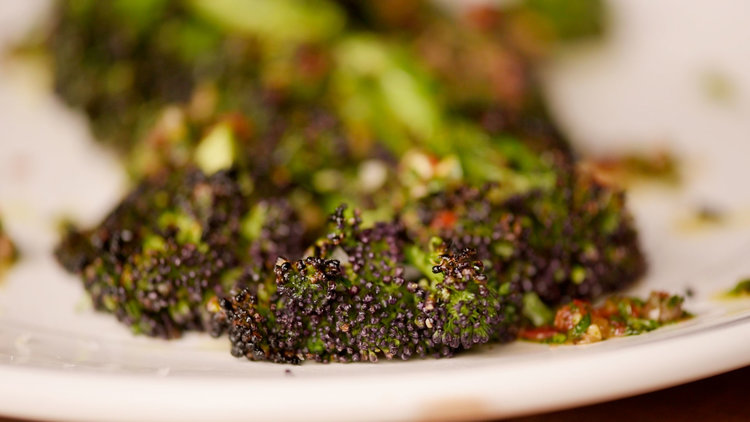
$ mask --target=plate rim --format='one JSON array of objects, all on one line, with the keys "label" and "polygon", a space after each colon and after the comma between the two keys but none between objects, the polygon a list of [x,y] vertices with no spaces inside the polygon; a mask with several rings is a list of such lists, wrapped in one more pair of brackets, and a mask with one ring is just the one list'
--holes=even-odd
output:
[{"label": "plate rim", "polygon": [[[557,356],[553,359],[525,359],[492,363],[445,371],[420,371],[401,373],[335,374],[323,377],[314,376],[252,379],[186,375],[167,377],[143,375],[67,371],[63,369],[43,369],[0,364],[0,407],[5,416],[62,420],[122,420],[145,419],[154,421],[191,420],[246,420],[249,415],[261,419],[286,420],[396,420],[512,417],[557,410],[635,395],[722,373],[750,364],[750,356],[742,352],[750,347],[750,310],[734,315],[726,315],[687,331],[678,329],[667,337],[645,334],[640,341],[602,348],[574,346],[578,351]],[[297,393],[296,397],[284,397],[289,392]],[[705,347],[706,342],[719,347]]]}]

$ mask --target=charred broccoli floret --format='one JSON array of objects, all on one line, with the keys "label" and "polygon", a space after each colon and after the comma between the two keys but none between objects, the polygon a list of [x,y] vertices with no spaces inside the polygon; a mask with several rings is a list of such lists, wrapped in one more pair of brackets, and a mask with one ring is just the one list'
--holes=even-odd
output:
[{"label": "charred broccoli floret", "polygon": [[261,276],[270,273],[277,255],[294,256],[301,252],[303,231],[294,214],[283,199],[254,201],[244,194],[230,171],[207,176],[198,170],[185,170],[151,178],[142,183],[96,228],[85,231],[71,231],[64,239],[57,251],[58,258],[66,269],[80,274],[96,309],[111,312],[136,332],[166,338],[178,337],[183,330],[206,330],[210,321],[206,306],[211,298],[236,286],[256,283]]},{"label": "charred broccoli floret", "polygon": [[496,284],[508,282],[519,285],[523,291],[537,293],[546,303],[556,303],[573,298],[594,298],[622,288],[638,279],[645,272],[645,260],[639,245],[632,219],[624,204],[624,193],[602,185],[580,172],[560,173],[556,187],[548,192],[534,190],[508,197],[500,185],[492,184],[477,188],[463,186],[427,197],[417,207],[416,224],[412,224],[417,236],[424,238],[435,235],[450,240],[458,247],[476,248],[479,258],[488,263],[487,274]]},{"label": "charred broccoli floret", "polygon": [[[443,315],[432,318],[439,322],[436,335],[445,343],[454,348],[462,347],[468,349],[471,345],[484,343],[488,340],[506,342],[514,339],[516,334],[520,307],[520,293],[510,282],[499,288],[488,276],[483,261],[479,259],[476,249],[451,247],[439,238],[431,238],[426,261],[421,249],[413,246],[408,252],[410,263],[421,270],[428,280],[431,291],[444,300],[444,305],[435,312]],[[430,261],[434,264],[430,270],[432,274],[426,272],[427,265]]]},{"label": "charred broccoli floret", "polygon": [[428,260],[428,273],[423,277],[406,277],[409,264],[405,249],[416,246],[410,243],[400,222],[378,223],[370,228],[361,228],[358,216],[345,216],[343,207],[333,214],[334,230],[314,246],[312,255],[297,261],[280,259],[275,268],[275,278],[267,280],[264,291],[256,295],[246,289],[229,299],[221,299],[221,309],[215,317],[227,326],[233,354],[255,360],[296,363],[306,360],[327,361],[353,361],[434,356],[450,356],[456,351],[487,342],[504,329],[506,300],[488,287],[481,263],[472,251],[452,252],[439,244],[430,255],[419,258]]}]

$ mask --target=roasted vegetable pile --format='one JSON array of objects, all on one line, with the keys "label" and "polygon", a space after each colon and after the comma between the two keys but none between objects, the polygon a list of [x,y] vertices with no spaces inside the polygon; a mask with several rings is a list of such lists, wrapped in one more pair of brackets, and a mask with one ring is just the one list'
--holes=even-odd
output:
[{"label": "roasted vegetable pile", "polygon": [[550,306],[576,298],[595,298],[633,283],[646,270],[623,193],[596,180],[577,166],[575,156],[547,115],[531,70],[555,41],[598,33],[601,29],[599,2],[582,1],[570,8],[548,1],[528,1],[503,9],[486,5],[452,13],[426,1],[383,2],[260,0],[254,2],[141,0],[104,2],[82,1],[59,2],[47,45],[54,58],[57,91],[64,100],[88,114],[96,136],[120,151],[136,187],[98,227],[68,230],[56,252],[65,268],[80,275],[97,308],[112,313],[139,333],[173,339],[188,329],[228,335],[234,355],[277,362],[353,361],[450,355],[483,343],[516,339],[530,299]]}]

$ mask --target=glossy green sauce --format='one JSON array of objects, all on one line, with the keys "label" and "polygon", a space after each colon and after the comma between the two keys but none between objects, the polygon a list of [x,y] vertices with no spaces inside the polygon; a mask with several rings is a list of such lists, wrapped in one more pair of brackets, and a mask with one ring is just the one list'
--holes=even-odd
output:
[{"label": "glossy green sauce", "polygon": [[733,297],[746,297],[750,296],[750,276],[749,278],[745,278],[741,280],[730,290],[726,292],[726,296]]}]

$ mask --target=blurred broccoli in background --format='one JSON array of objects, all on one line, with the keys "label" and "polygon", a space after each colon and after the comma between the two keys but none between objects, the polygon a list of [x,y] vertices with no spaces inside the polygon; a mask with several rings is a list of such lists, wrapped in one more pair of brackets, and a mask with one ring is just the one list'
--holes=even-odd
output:
[{"label": "blurred broccoli in background", "polygon": [[162,108],[171,104],[185,106],[191,117],[199,121],[212,116],[215,110],[240,110],[262,127],[274,113],[291,103],[309,101],[318,97],[329,66],[327,52],[322,45],[342,18],[333,7],[326,8],[322,0],[315,6],[296,1],[255,1],[252,5],[231,1],[123,0],[103,1],[58,1],[47,44],[55,66],[55,87],[60,96],[73,107],[83,110],[90,117],[95,136],[126,153],[150,127]]},{"label": "blurred broccoli in background", "polygon": [[19,254],[17,249],[10,237],[5,231],[3,227],[2,220],[0,220],[0,281],[9,268],[18,260]]},{"label": "blurred broccoli in background", "polygon": [[[531,67],[545,49],[529,47],[542,31],[546,41],[596,34],[601,26],[601,7],[598,1],[529,1],[510,7],[482,5],[451,13],[431,2],[416,0],[400,2],[302,1],[296,0],[274,1],[143,0],[87,1],[58,1],[47,44],[54,61],[56,90],[65,101],[89,115],[96,136],[125,152],[152,127],[161,110],[168,105],[182,105],[192,120],[200,121],[228,111],[238,111],[251,121],[257,136],[275,132],[275,116],[283,115],[291,108],[313,105],[327,107],[345,126],[347,136],[361,152],[374,143],[381,143],[402,154],[401,144],[416,141],[429,144],[433,135],[451,124],[452,117],[471,118],[489,132],[526,134],[542,130],[559,138],[548,121]],[[556,138],[552,144],[561,149],[566,144]]]},{"label": "blurred broccoli in background", "polygon": [[[382,216],[388,206],[401,206],[410,199],[393,194],[394,169],[406,167],[411,172],[421,156],[446,163],[434,176],[465,179],[479,184],[500,179],[521,189],[551,182],[550,177],[513,168],[520,155],[525,163],[540,160],[549,171],[550,162],[573,161],[568,144],[547,117],[531,67],[540,55],[522,47],[541,22],[554,26],[552,15],[537,11],[550,9],[528,3],[505,7],[482,5],[452,13],[430,2],[413,0],[403,2],[285,1],[254,0],[251,6],[239,1],[118,0],[113,2],[59,1],[47,44],[54,63],[57,93],[71,105],[87,112],[96,136],[123,151],[127,168],[135,181],[161,169],[187,165],[238,166],[256,186],[291,197],[296,205],[310,211],[309,218],[319,222],[342,201]],[[442,183],[424,183],[436,173],[422,168],[407,177],[422,186],[408,186],[414,191],[439,189]],[[234,148],[232,161],[206,163],[202,156],[220,149]],[[599,15],[596,1],[589,7],[575,7],[569,12],[586,16],[581,25]],[[533,19],[519,19],[524,14],[538,16]]]}]

